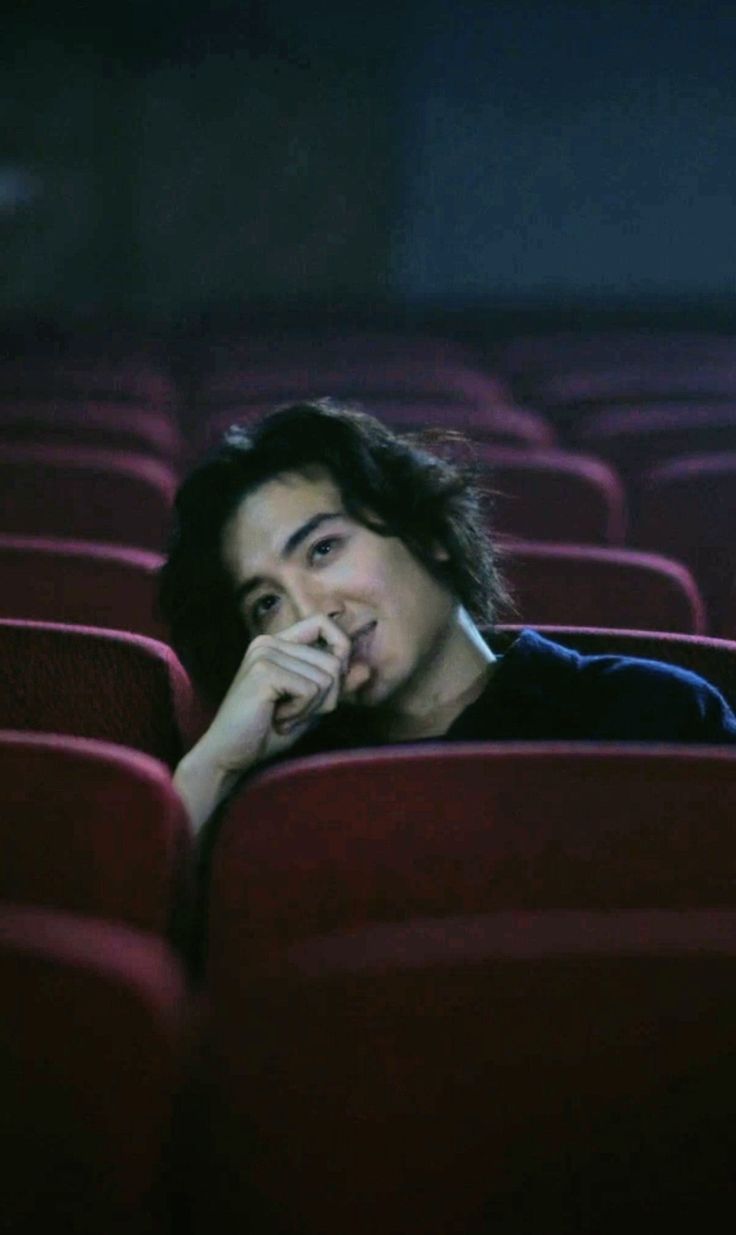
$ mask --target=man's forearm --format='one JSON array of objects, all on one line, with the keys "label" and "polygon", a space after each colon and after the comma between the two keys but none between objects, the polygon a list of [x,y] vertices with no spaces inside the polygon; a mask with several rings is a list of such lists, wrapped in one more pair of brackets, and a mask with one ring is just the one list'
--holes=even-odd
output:
[{"label": "man's forearm", "polygon": [[218,765],[204,744],[200,741],[181,760],[174,772],[173,783],[187,810],[194,832],[198,833],[236,783],[241,772],[226,769]]}]

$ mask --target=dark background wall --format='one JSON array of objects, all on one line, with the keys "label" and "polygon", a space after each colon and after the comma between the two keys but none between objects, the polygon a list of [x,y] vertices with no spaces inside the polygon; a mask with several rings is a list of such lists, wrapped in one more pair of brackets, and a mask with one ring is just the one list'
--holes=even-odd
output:
[{"label": "dark background wall", "polygon": [[0,241],[3,251],[2,312],[125,313],[169,320],[196,311],[263,302],[541,303],[688,299],[729,302],[734,293],[736,90],[733,73],[736,14],[724,4],[498,2],[430,0],[351,6],[326,0],[317,3],[183,0],[112,3],[97,12],[27,0],[10,9],[4,34],[3,96],[7,123],[0,156]]},{"label": "dark background wall", "polygon": [[394,248],[393,280],[407,295],[463,301],[486,297],[546,300],[562,297],[598,300],[732,295],[736,289],[734,258],[736,225],[736,7],[727,4],[641,0],[529,2],[466,0],[428,0],[415,15],[415,55],[408,61],[402,107],[401,204]]}]

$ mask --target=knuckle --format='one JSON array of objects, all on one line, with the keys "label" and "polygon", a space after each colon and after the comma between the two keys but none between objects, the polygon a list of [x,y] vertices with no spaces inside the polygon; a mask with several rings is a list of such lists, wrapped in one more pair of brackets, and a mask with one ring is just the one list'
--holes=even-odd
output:
[{"label": "knuckle", "polygon": [[265,651],[270,649],[273,645],[273,641],[271,637],[266,635],[258,635],[251,642],[248,650],[253,659],[257,659]]}]

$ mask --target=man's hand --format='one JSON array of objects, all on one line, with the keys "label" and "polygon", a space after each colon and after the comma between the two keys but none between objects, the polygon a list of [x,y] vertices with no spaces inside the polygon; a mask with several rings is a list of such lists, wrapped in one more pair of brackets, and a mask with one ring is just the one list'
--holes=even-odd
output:
[{"label": "man's hand", "polygon": [[352,690],[365,682],[370,674],[369,667],[358,663],[350,666],[351,642],[335,621],[325,615],[314,615],[276,635],[261,635],[252,640],[229,689],[212,723],[198,745],[208,751],[208,756],[223,773],[239,772],[289,748],[322,716],[336,709],[349,669]]}]

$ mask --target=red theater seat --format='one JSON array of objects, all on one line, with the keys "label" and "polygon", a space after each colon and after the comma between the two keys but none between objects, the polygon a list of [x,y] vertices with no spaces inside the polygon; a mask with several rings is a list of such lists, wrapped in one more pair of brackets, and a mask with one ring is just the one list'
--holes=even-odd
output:
[{"label": "red theater seat", "polygon": [[649,468],[676,456],[736,449],[736,405],[694,407],[686,404],[607,408],[587,415],[574,429],[573,440],[578,447],[606,458],[625,476],[635,481]]},{"label": "red theater seat", "polygon": [[678,558],[688,565],[697,581],[712,619],[713,633],[728,638],[736,635],[736,451],[680,458],[664,463],[646,473],[642,479],[636,522],[632,528],[632,540],[643,547]]},{"label": "red theater seat", "polygon": [[0,533],[0,617],[78,624],[131,631],[165,641],[167,632],[164,623],[155,614],[157,577],[163,558],[146,550],[82,541],[47,538],[6,536]]},{"label": "red theater seat", "polygon": [[497,377],[461,363],[439,361],[433,364],[423,357],[391,358],[368,358],[362,361],[331,359],[322,360],[313,356],[297,363],[282,360],[223,370],[206,380],[200,393],[201,402],[209,407],[267,401],[275,403],[328,395],[343,400],[369,401],[413,398],[417,401],[470,403],[480,406],[510,403],[509,394],[504,383]]},{"label": "red theater seat", "polygon": [[519,621],[529,625],[576,625],[704,634],[707,624],[705,607],[697,586],[689,570],[679,562],[656,554],[588,545],[512,542],[504,554],[503,569],[517,607]]},{"label": "red theater seat", "polygon": [[174,472],[160,461],[141,455],[83,447],[37,446],[6,446],[0,454],[0,532],[18,535],[56,536],[109,542],[162,552],[168,534],[176,480]]},{"label": "red theater seat", "polygon": [[602,460],[555,450],[526,451],[479,442],[474,451],[485,475],[485,487],[494,495],[491,524],[494,531],[521,538],[609,545],[619,545],[623,542],[625,518],[623,489],[617,475]]},{"label": "red theater seat", "polygon": [[679,361],[671,359],[634,363],[614,363],[609,370],[598,368],[588,371],[584,369],[551,375],[534,381],[529,396],[532,406],[538,406],[554,416],[555,421],[575,421],[585,409],[616,402],[632,404],[673,401],[733,402],[736,395],[736,364],[733,359],[710,361],[700,359]]},{"label": "red theater seat", "polygon": [[23,443],[71,446],[83,446],[148,454],[174,465],[178,461],[181,451],[181,439],[175,420],[169,412],[136,407],[125,403],[94,403],[70,398],[66,400],[55,399],[33,401],[14,399],[6,404],[0,403],[0,437],[6,442],[19,445]]},{"label": "red theater seat", "polygon": [[190,680],[171,648],[144,636],[79,626],[0,619],[0,729],[65,734],[99,739],[144,751],[172,767],[177,764],[188,744],[194,722],[194,702]]},{"label": "red theater seat", "polygon": [[536,450],[554,447],[555,433],[551,425],[541,415],[519,407],[496,405],[486,407],[460,404],[427,404],[406,402],[376,402],[374,406],[366,406],[366,410],[373,412],[378,418],[405,432],[413,432],[429,429],[452,429],[467,435],[474,443],[488,444],[491,449],[503,445]]},{"label": "red theater seat", "polygon": [[184,987],[180,969],[170,951],[153,936],[110,924],[4,905],[0,909],[0,986],[4,1011],[0,1020],[0,1185],[3,1229],[13,1235],[30,1235],[51,1230],[71,1235],[155,1235],[170,1230],[167,1174],[175,1096],[180,1084],[185,1045]]},{"label": "red theater seat", "polygon": [[230,805],[214,853],[209,906],[209,975],[212,988],[245,981],[250,956],[255,964],[304,936],[421,916],[520,909],[700,908],[736,904],[730,866],[736,851],[736,760],[727,748],[555,743],[431,743],[297,759],[254,775]]},{"label": "red theater seat", "polygon": [[171,379],[157,367],[145,359],[106,360],[99,357],[70,354],[55,356],[27,356],[14,360],[4,360],[0,367],[0,399],[25,398],[70,398],[113,402],[118,400],[160,409],[174,403],[175,393]]},{"label": "red theater seat", "polygon": [[628,370],[633,366],[656,363],[661,367],[666,364],[733,363],[733,338],[706,331],[663,330],[607,328],[599,331],[563,330],[534,335],[514,337],[496,349],[495,360],[500,372],[516,377],[602,371],[609,372],[622,362]]},{"label": "red theater seat", "polygon": [[485,1232],[493,1227],[517,1231],[619,1230],[623,1216],[677,1217],[679,1205],[716,1207],[732,1185],[735,1022],[731,994],[736,964],[733,880],[736,761],[723,749],[508,745],[429,746],[297,760],[257,775],[231,805],[215,850],[210,902],[208,993],[211,1000],[209,1102],[197,1180],[199,1230],[238,1231],[249,1212],[267,1228],[313,1232]]},{"label": "red theater seat", "polygon": [[170,772],[161,763],[139,752],[86,739],[5,731],[0,731],[0,781],[3,787],[3,809],[0,815],[0,899],[111,920],[159,934],[169,931],[186,908],[185,901],[191,843],[190,830],[181,800],[172,788]]},{"label": "red theater seat", "polygon": [[215,1005],[206,1129],[190,1173],[195,1231],[232,1235],[248,1229],[318,1235],[449,1235],[601,1233],[615,1235],[623,1229],[662,1231],[717,1229],[733,1194],[736,1015],[732,991],[736,972],[736,912],[535,912],[426,917],[313,934],[285,945],[281,963],[231,992],[227,1008]]}]

